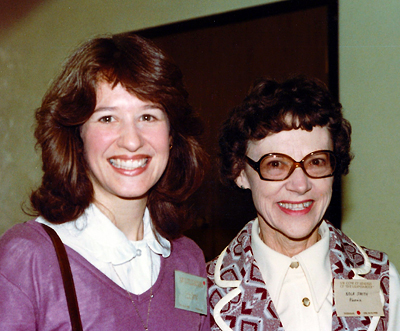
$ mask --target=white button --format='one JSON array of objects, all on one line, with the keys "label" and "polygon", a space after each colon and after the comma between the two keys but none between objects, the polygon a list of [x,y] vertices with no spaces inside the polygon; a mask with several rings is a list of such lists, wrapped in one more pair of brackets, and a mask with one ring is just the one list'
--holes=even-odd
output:
[{"label": "white button", "polygon": [[137,249],[136,251],[136,255],[139,256],[141,256],[142,252],[140,249]]},{"label": "white button", "polygon": [[290,268],[295,269],[299,267],[299,262],[295,261],[290,264]]},{"label": "white button", "polygon": [[309,307],[310,305],[310,300],[309,299],[305,297],[306,298],[303,298],[302,302],[305,307]]}]

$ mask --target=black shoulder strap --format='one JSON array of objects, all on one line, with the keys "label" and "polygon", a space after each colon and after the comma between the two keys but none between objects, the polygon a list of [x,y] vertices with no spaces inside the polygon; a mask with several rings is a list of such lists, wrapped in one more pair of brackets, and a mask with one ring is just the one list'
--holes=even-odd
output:
[{"label": "black shoulder strap", "polygon": [[66,296],[71,323],[73,331],[83,331],[82,326],[75,288],[68,258],[65,248],[62,242],[55,231],[50,227],[44,224],[41,224],[50,237],[54,245],[58,260],[63,280],[64,288]]}]

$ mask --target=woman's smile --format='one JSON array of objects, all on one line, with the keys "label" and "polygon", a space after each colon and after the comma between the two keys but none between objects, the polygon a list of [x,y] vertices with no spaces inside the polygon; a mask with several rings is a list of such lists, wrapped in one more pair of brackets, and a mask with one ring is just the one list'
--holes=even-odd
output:
[{"label": "woman's smile", "polygon": [[114,167],[118,169],[128,170],[130,171],[135,170],[139,168],[144,168],[148,163],[148,159],[149,161],[150,157],[136,158],[123,159],[119,157],[114,157],[109,159],[110,164]]},{"label": "woman's smile", "polygon": [[278,202],[278,205],[282,211],[288,214],[295,215],[301,215],[306,214],[311,210],[313,203],[312,199],[307,201],[301,202],[287,202],[281,201],[283,202]]}]

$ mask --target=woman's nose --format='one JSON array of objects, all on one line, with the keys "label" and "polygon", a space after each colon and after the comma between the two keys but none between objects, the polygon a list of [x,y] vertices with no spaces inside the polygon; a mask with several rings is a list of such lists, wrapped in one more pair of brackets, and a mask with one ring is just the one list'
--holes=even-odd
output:
[{"label": "woman's nose", "polygon": [[129,151],[133,152],[135,151],[142,146],[142,138],[140,132],[140,130],[132,123],[124,123],[121,127],[119,133],[118,142],[118,146],[126,149]]},{"label": "woman's nose", "polygon": [[310,178],[309,178],[301,167],[297,167],[290,176],[287,180],[286,187],[289,191],[291,191],[295,192],[299,194],[304,194],[310,190],[311,189],[311,185]]}]

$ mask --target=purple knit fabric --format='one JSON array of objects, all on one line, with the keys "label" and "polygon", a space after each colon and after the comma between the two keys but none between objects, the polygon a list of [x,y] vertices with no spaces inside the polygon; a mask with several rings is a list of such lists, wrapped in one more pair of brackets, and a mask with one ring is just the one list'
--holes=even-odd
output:
[{"label": "purple knit fabric", "polygon": [[[70,322],[61,275],[53,246],[49,237],[37,222],[30,221],[15,226],[6,232],[0,240],[0,330],[4,331],[13,330],[30,331],[71,330]],[[78,299],[82,322],[84,330],[102,330],[106,331],[143,330],[143,326],[126,291],[113,282],[75,251],[66,246],[70,262]],[[210,330],[209,316],[174,308],[175,297],[174,290],[174,271],[179,270],[206,278],[204,256],[199,247],[190,239],[183,237],[172,242],[172,251],[170,257],[162,259],[159,277],[154,285],[148,327],[150,331],[186,330]],[[146,321],[150,294],[149,290],[141,295],[131,294],[143,320]]]}]

